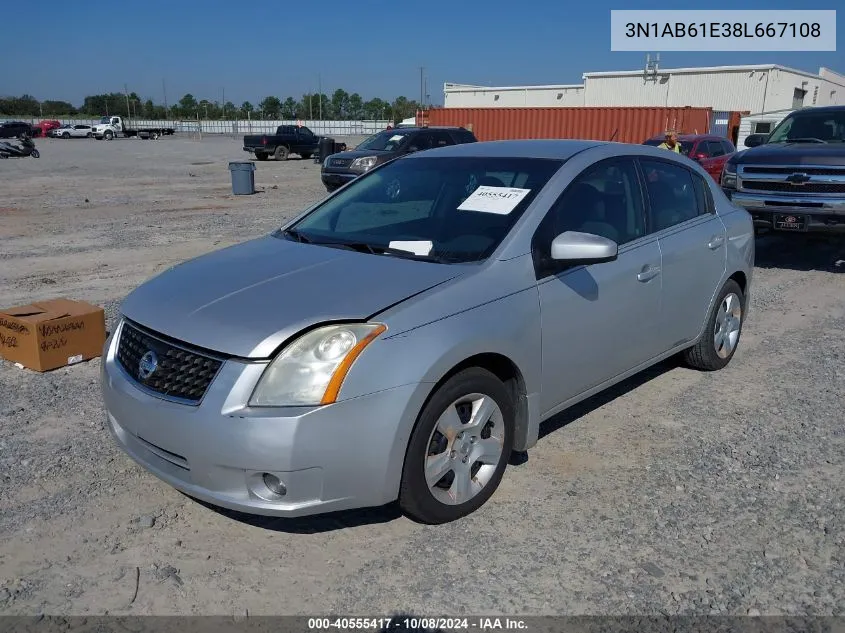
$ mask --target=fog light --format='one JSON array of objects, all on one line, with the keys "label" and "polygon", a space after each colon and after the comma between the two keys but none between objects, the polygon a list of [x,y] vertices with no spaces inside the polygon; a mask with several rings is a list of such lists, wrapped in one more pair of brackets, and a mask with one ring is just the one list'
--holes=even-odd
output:
[{"label": "fog light", "polygon": [[263,482],[272,493],[279,496],[283,496],[287,493],[286,487],[278,477],[269,473],[263,473]]}]

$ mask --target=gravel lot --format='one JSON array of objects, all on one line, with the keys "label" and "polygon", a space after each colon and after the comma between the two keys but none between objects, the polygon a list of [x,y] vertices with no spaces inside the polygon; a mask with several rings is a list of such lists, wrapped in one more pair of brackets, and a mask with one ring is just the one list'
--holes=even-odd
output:
[{"label": "gravel lot", "polygon": [[[546,423],[526,462],[510,467],[498,492],[483,509],[461,522],[437,527],[415,525],[390,507],[298,521],[246,517],[197,504],[146,473],[115,447],[108,433],[97,381],[100,359],[41,375],[0,361],[0,614],[311,614],[332,612],[373,616],[405,611],[421,615],[494,614],[748,614],[845,614],[845,413],[845,277],[834,261],[845,258],[845,241],[760,239],[751,312],[737,356],[725,371],[707,375],[667,363]],[[128,290],[176,262],[265,233],[324,194],[315,163],[298,160],[257,164],[255,196],[231,196],[227,161],[245,159],[238,139],[205,138],[201,141],[173,138],[150,141],[36,140],[43,158],[0,161],[0,306],[5,307],[63,295],[104,305],[109,319]]]}]

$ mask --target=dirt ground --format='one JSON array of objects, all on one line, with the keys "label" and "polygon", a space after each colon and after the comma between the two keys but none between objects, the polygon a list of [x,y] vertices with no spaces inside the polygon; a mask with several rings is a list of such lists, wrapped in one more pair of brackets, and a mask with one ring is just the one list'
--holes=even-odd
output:
[{"label": "dirt ground", "polygon": [[[0,361],[0,614],[326,614],[389,615],[399,611],[427,616],[473,614],[845,614],[845,406],[845,266],[845,240],[760,238],[751,309],[737,356],[723,372],[701,374],[668,362],[546,423],[526,463],[510,466],[499,490],[483,509],[462,521],[438,527],[422,526],[398,515],[394,506],[296,521],[247,517],[206,507],[178,493],[137,466],[116,447],[107,431],[98,383],[99,359],[41,375]],[[37,140],[42,158],[0,161],[0,307],[63,296],[105,305],[109,321],[125,293],[166,267],[208,251],[264,234],[323,195],[318,165],[304,160],[257,163],[257,195],[232,197],[227,161],[246,159],[237,139],[205,138],[201,141],[173,138],[150,141]]]}]

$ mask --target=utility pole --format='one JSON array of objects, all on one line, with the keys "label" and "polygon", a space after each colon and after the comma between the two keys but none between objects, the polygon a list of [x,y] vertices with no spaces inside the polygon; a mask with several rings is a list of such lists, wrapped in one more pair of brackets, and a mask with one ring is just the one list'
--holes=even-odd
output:
[{"label": "utility pole", "polygon": [[420,65],[420,100],[419,102],[421,108],[424,102],[424,67]]},{"label": "utility pole", "polygon": [[222,97],[221,101],[222,107],[222,119],[226,120],[225,119],[225,88],[222,88]]},{"label": "utility pole", "polygon": [[322,95],[321,80],[321,76],[322,75],[318,74],[318,101],[319,99],[318,114],[319,120],[322,120]]},{"label": "utility pole", "polygon": [[127,117],[131,117],[130,105],[129,103],[128,88],[126,82],[124,85],[126,101],[127,111]]},{"label": "utility pole", "polygon": [[169,117],[168,104],[167,105],[166,87],[165,80],[164,78],[162,79],[163,95],[164,99],[165,115],[166,118]]}]

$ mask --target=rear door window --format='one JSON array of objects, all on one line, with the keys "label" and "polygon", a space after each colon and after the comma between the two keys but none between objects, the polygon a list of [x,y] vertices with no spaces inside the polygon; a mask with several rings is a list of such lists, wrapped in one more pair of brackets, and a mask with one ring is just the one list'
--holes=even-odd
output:
[{"label": "rear door window", "polygon": [[646,190],[649,201],[650,217],[653,231],[658,232],[699,216],[699,202],[694,185],[692,172],[681,166],[665,161],[648,159],[640,161],[645,177]]}]

